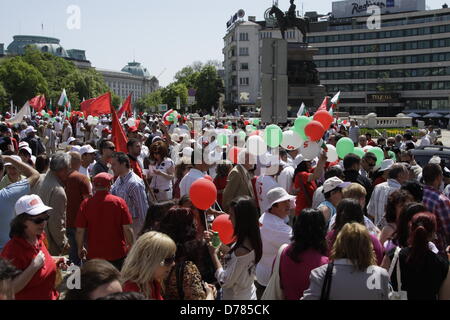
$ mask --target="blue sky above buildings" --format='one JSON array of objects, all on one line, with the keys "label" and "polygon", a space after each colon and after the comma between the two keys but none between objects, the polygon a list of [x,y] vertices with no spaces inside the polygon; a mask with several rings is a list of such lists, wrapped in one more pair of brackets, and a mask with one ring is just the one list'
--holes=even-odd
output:
[{"label": "blue sky above buildings", "polygon": [[[152,0],[131,0],[123,2],[102,0],[19,0],[11,1],[1,0],[0,5],[0,43],[5,43],[5,47],[11,43],[14,35],[43,35],[59,38],[64,49],[85,49],[87,57],[95,67],[120,70],[134,58],[148,68],[151,74],[157,76],[167,68],[159,79],[161,85],[168,85],[177,71],[195,61],[206,61],[212,59],[222,61],[223,38],[226,32],[226,22],[240,9],[245,9],[247,21],[249,15],[262,19],[265,10],[272,5],[272,0],[193,0],[189,1],[173,0],[156,1]],[[296,0],[297,8],[300,12],[305,11],[314,11],[325,14],[331,11],[331,1],[315,0],[300,1]],[[77,5],[81,11],[81,29],[72,30],[67,29],[67,21],[70,16],[66,10],[71,5]],[[431,9],[441,8],[445,0],[427,0],[427,6]],[[279,0],[279,6],[286,11],[289,7],[289,0]]]}]

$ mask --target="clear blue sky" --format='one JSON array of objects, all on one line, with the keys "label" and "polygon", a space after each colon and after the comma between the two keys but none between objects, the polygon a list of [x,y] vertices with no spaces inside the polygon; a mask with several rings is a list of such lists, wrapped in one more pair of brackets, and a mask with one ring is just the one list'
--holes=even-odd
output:
[{"label": "clear blue sky", "polygon": [[[232,14],[243,8],[246,12],[246,20],[249,14],[262,20],[264,11],[272,5],[272,0],[193,0],[189,1],[173,0],[134,0],[122,1],[92,0],[0,0],[0,43],[11,44],[13,35],[44,35],[59,38],[64,49],[85,49],[87,57],[95,67],[119,70],[135,57],[136,61],[143,63],[150,71],[152,75],[158,76],[166,67],[167,69],[160,78],[160,84],[164,86],[170,83],[177,71],[195,61],[206,61],[212,59],[222,61],[223,38],[226,31],[226,23]],[[297,7],[300,12],[303,4],[304,11],[316,11],[320,13],[327,13],[331,11],[331,1],[318,0],[296,1]],[[69,5],[78,5],[81,10],[81,30],[70,30],[65,26],[69,16],[66,12]],[[427,6],[433,9],[441,7],[445,0],[427,0]],[[279,6],[286,11],[289,7],[289,0],[279,0]]]}]

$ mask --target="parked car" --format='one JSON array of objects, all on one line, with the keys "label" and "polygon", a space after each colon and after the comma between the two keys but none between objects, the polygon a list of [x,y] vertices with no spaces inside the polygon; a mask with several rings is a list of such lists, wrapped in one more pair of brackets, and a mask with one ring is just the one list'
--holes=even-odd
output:
[{"label": "parked car", "polygon": [[417,148],[412,151],[416,161],[421,167],[425,166],[433,156],[440,156],[441,160],[446,167],[450,169],[450,147],[440,146],[430,145],[432,146],[425,146]]}]

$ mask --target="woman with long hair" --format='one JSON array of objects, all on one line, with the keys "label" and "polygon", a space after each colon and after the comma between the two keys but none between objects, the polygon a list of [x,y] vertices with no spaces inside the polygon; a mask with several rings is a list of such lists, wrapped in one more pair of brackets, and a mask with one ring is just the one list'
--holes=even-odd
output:
[{"label": "woman with long hair", "polygon": [[211,279],[213,276],[213,272],[205,272],[206,269],[211,269],[212,262],[208,263],[206,261],[211,259],[205,259],[205,254],[207,254],[207,248],[202,241],[196,240],[196,228],[193,215],[190,209],[177,206],[170,209],[159,225],[158,231],[168,235],[177,244],[176,264],[166,281],[166,289],[165,298],[169,300],[214,300],[214,295],[215,287],[204,283],[201,271],[206,274],[210,274]]},{"label": "woman with long hair", "polygon": [[320,211],[315,209],[304,209],[294,224],[292,242],[289,246],[285,248],[280,257],[280,270],[279,268],[281,286],[286,300],[298,300],[303,296],[303,292],[309,287],[309,279],[311,271],[316,268],[328,263],[326,237],[326,226],[324,217]]},{"label": "woman with long hair", "polygon": [[[336,222],[333,229],[327,235],[328,249],[331,251],[332,248],[337,236],[343,227],[348,223],[352,223],[354,222],[359,223],[364,226],[364,216],[363,211],[358,201],[353,199],[343,199],[337,208],[336,218]],[[372,246],[375,252],[376,259],[378,266],[382,263],[384,251],[382,246],[377,237],[371,234],[370,237],[372,242]]]},{"label": "woman with long hair", "polygon": [[144,234],[136,241],[129,253],[124,263],[122,270],[123,292],[135,292],[142,293],[147,299],[158,300],[163,300],[162,294],[164,289],[163,284],[175,263],[176,245],[170,237],[161,233],[152,231]]},{"label": "woman with long hair", "polygon": [[[304,293],[302,300],[387,300],[389,292],[388,286],[389,282],[389,276],[386,270],[380,267],[376,266],[376,260],[371,239],[366,227],[360,223],[346,223],[339,233],[333,247],[331,257],[331,263],[312,270],[310,280],[310,286]],[[326,290],[322,290],[326,282],[330,285],[325,287]],[[375,282],[371,279],[376,279],[375,285],[367,285]]]},{"label": "woman with long hair", "polygon": [[164,201],[166,202],[156,203],[151,205],[148,210],[147,213],[143,228],[138,236],[139,236],[147,232],[153,231],[158,229],[160,223],[168,213],[169,209],[176,205],[174,201]]},{"label": "woman with long hair", "polygon": [[[434,214],[428,212],[424,212],[414,215],[409,225],[409,233],[408,246],[402,249],[392,249],[388,254],[391,261],[394,257],[396,250],[400,250],[398,254],[398,258],[392,272],[391,280],[394,290],[399,291],[406,291],[408,300],[435,300],[439,299],[444,300],[450,299],[450,272],[448,260],[431,251],[428,243],[435,237],[436,229],[436,218]],[[402,287],[398,288],[396,273],[398,266],[400,268]]]},{"label": "woman with long hair", "polygon": [[155,166],[150,184],[150,188],[155,196],[158,202],[165,201],[173,198],[173,181],[175,173],[175,165],[172,159],[168,157],[169,153],[168,147],[166,143],[162,141],[157,141],[150,146],[149,151],[150,155],[150,159],[154,162]]},{"label": "woman with long hair", "polygon": [[256,276],[256,265],[261,260],[262,254],[262,244],[258,220],[258,212],[254,200],[249,197],[238,197],[231,202],[230,207],[230,219],[234,228],[235,243],[225,257],[223,267],[218,257],[219,248],[216,248],[211,244],[212,232],[205,232],[205,239],[209,244],[210,253],[216,270],[216,277],[223,288],[223,300],[256,300],[256,288],[254,284]]}]

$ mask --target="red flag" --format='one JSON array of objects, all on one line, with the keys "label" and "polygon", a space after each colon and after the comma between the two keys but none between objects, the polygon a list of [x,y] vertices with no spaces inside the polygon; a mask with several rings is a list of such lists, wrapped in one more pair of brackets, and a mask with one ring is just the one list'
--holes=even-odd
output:
[{"label": "red flag", "polygon": [[127,98],[124,103],[122,107],[118,112],[117,114],[118,118],[121,118],[123,113],[126,112],[130,115],[132,114],[132,108],[131,104],[132,96],[133,93],[131,93]]},{"label": "red flag", "polygon": [[40,112],[42,110],[46,107],[45,95],[40,95],[35,97],[29,101],[29,105],[33,107],[33,108],[36,112]]},{"label": "red flag", "polygon": [[121,152],[128,153],[127,147],[127,143],[128,141],[122,126],[119,121],[118,115],[117,114],[113,106],[110,106],[110,111],[112,114],[112,141],[115,145],[116,149],[117,152]]},{"label": "red flag", "polygon": [[317,111],[321,111],[322,110],[328,111],[328,106],[330,97],[326,96],[321,105],[318,109]]},{"label": "red flag", "polygon": [[93,99],[87,100],[81,103],[81,109],[85,116],[86,117],[89,115],[96,116],[100,116],[104,114],[108,114],[111,113],[111,94],[109,91],[108,93]]}]

